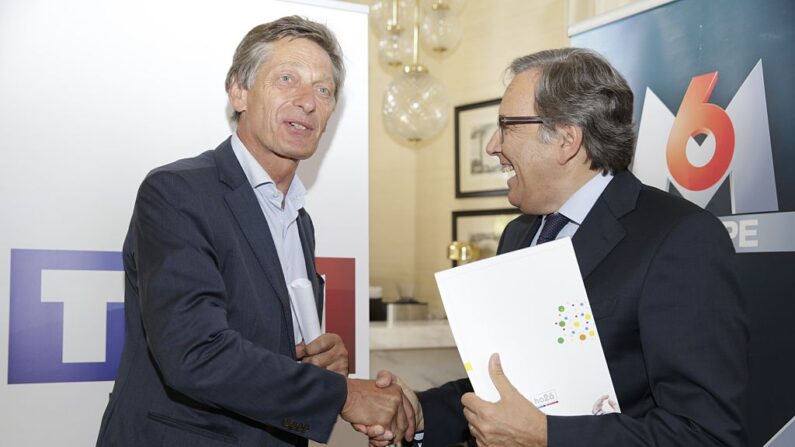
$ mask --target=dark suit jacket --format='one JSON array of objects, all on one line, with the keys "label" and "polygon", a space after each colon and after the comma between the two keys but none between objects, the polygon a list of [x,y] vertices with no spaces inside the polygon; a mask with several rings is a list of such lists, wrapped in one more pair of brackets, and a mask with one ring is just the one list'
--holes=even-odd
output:
[{"label": "dark suit jacket", "polygon": [[[126,281],[125,308],[126,339],[117,379],[101,424],[97,446],[263,446],[306,445],[306,438],[326,442],[346,398],[346,384],[343,376],[311,365],[297,364],[288,293],[277,254],[264,215],[227,139],[217,149],[157,169],[148,175],[139,190],[124,250]],[[310,217],[302,209],[297,220],[309,276],[320,299],[322,291],[314,265],[314,233]]]},{"label": "dark suit jacket", "polygon": [[[734,249],[724,227],[713,215],[686,201],[640,183],[630,172],[622,172],[611,181],[572,239],[622,413],[598,416],[548,417],[549,446],[718,445],[745,445],[745,433],[743,425],[748,377],[748,326],[735,268]],[[462,412],[460,395],[473,389],[466,378],[419,394],[425,417],[425,447],[444,446],[470,438]],[[510,223],[502,235],[498,252],[503,253],[528,246],[542,219],[524,214]]]}]

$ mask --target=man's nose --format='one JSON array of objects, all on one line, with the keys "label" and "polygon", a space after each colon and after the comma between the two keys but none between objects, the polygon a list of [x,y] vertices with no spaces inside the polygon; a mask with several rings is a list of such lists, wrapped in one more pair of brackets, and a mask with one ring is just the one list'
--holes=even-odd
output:
[{"label": "man's nose", "polygon": [[487,144],[486,149],[487,154],[494,156],[501,152],[501,146],[499,140],[499,129],[497,129],[492,135]]},{"label": "man's nose", "polygon": [[305,113],[310,113],[315,109],[316,105],[316,100],[314,92],[314,87],[310,85],[308,86],[303,86],[297,89],[293,102],[294,105],[301,108]]}]

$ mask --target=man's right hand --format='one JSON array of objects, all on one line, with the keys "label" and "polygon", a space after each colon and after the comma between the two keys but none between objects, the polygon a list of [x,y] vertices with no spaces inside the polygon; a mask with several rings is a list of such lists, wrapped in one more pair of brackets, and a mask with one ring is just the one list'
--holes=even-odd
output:
[{"label": "man's right hand", "polygon": [[[411,441],[415,432],[424,430],[424,419],[421,405],[415,392],[400,379],[399,377],[387,370],[383,370],[378,372],[376,379],[376,385],[380,388],[385,388],[396,384],[400,386],[404,395],[403,403],[405,412],[409,420],[409,427],[405,433],[404,440]],[[357,424],[353,424],[355,430],[365,434],[370,438],[370,447],[384,447],[401,440],[395,436],[394,440],[385,436],[383,427],[371,425]]]},{"label": "man's right hand", "polygon": [[347,379],[348,391],[347,398],[341,413],[343,419],[356,426],[379,427],[379,435],[388,445],[404,438],[410,428],[413,437],[413,423],[409,428],[409,418],[414,419],[413,411],[409,410],[412,414],[406,415],[406,407],[403,402],[404,397],[400,387],[396,384],[378,385],[372,380]]}]

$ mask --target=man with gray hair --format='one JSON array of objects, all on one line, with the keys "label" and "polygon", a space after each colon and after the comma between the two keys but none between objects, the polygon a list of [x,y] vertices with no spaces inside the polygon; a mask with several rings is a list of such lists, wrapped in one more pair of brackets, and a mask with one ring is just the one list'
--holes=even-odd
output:
[{"label": "man with gray hair", "polygon": [[[485,402],[473,394],[470,382],[464,379],[416,394],[395,376],[381,378],[380,386],[398,382],[415,407],[417,430],[423,430],[423,447],[444,446],[469,439],[481,446],[538,446],[745,445],[743,418],[748,382],[748,324],[735,269],[735,253],[722,223],[708,212],[683,199],[640,183],[628,170],[633,150],[633,94],[623,77],[599,54],[586,49],[568,48],[540,52],[516,59],[509,68],[512,79],[500,103],[498,128],[488,144],[487,153],[498,158],[506,171],[515,174],[507,180],[509,201],[524,213],[507,226],[498,245],[499,254],[563,237],[571,237],[618,400],[619,414],[615,402],[602,398],[591,416],[547,416],[516,391],[502,369],[497,352],[490,360],[489,371],[501,398],[497,403]],[[372,445],[385,445],[375,432],[369,432]],[[532,357],[533,345],[528,342],[527,355]]]},{"label": "man with gray hair", "polygon": [[323,281],[315,269],[313,224],[303,207],[305,190],[296,174],[297,165],[314,154],[342,88],[345,74],[340,47],[332,33],[324,26],[293,15],[253,28],[238,45],[225,83],[237,126],[236,131],[215,149],[153,170],[141,184],[123,252],[126,278],[125,301],[125,345],[115,385],[100,428],[97,446],[307,446],[307,438],[326,443],[339,414],[349,422],[380,426],[389,440],[411,435],[414,416],[399,387],[377,388],[373,381],[348,379],[348,353],[339,335],[325,334],[305,342],[291,305],[287,286],[298,280],[310,284],[319,310],[322,306]]}]

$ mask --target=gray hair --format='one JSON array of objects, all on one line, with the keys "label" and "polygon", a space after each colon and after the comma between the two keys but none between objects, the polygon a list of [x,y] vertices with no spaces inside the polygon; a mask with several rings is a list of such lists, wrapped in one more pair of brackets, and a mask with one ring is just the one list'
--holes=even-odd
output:
[{"label": "gray hair", "polygon": [[[225,83],[227,94],[235,83],[247,90],[253,87],[257,72],[260,67],[269,57],[272,49],[273,43],[284,38],[296,39],[305,38],[317,44],[328,54],[333,66],[333,79],[335,84],[334,97],[336,102],[344,82],[345,74],[342,51],[336,38],[329,28],[322,24],[297,16],[287,16],[271,22],[259,25],[250,30],[239,44],[234,54],[232,64],[229,69]],[[235,111],[232,120],[237,122],[241,112]]]},{"label": "gray hair", "polygon": [[536,113],[547,119],[539,130],[539,138],[548,144],[556,132],[557,126],[566,124],[578,126],[583,130],[583,141],[593,169],[601,169],[614,174],[628,169],[634,151],[635,135],[632,122],[633,114],[633,94],[625,79],[608,61],[595,51],[579,48],[563,48],[542,51],[515,59],[507,70],[514,76],[531,69],[539,69],[539,74],[535,94]]}]

